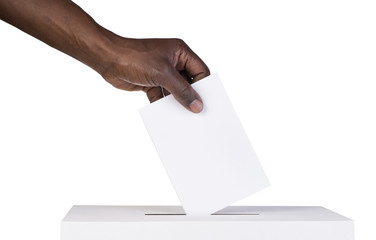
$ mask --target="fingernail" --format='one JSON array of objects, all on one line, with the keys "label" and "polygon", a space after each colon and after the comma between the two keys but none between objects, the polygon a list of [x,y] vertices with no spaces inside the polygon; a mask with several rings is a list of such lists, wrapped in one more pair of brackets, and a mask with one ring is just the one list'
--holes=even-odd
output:
[{"label": "fingernail", "polygon": [[197,99],[194,100],[194,101],[190,103],[189,107],[192,112],[197,113],[201,112],[203,108],[203,103]]}]

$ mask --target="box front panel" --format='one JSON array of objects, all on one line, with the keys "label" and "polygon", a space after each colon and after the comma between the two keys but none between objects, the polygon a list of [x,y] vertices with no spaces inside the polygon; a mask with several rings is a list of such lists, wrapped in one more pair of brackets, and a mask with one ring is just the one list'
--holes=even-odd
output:
[{"label": "box front panel", "polygon": [[151,239],[158,240],[254,240],[354,240],[353,224],[352,221],[299,221],[255,221],[253,222],[89,222],[63,222],[61,230],[61,240],[149,240]]}]

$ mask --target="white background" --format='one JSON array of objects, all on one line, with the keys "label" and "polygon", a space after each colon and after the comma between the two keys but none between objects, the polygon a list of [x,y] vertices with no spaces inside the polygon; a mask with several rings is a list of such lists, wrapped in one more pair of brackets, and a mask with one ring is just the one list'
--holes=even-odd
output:
[{"label": "white background", "polygon": [[[375,223],[376,141],[376,25],[376,6],[374,1],[321,0],[311,1],[243,1],[235,0],[228,2],[210,1],[95,1],[76,1],[102,25],[123,36],[142,38],[153,37],[178,37],[184,39],[203,59],[213,71],[219,73],[251,141],[271,181],[271,187],[237,203],[243,205],[322,205],[355,220],[357,239],[376,239]],[[50,240],[59,238],[59,222],[73,204],[179,204],[177,198],[138,113],[138,109],[149,103],[143,93],[123,92],[112,87],[93,71],[75,60],[49,47],[5,23],[0,22],[0,206],[0,239],[27,239]],[[186,147],[193,151],[195,145]]]}]

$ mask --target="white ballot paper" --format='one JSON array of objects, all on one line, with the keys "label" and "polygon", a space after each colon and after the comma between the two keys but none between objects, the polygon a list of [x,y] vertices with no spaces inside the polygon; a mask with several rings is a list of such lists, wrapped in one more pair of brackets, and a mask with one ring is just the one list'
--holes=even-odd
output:
[{"label": "white ballot paper", "polygon": [[144,123],[161,159],[185,211],[189,215],[209,215],[268,186],[269,182],[242,126],[232,106],[218,75],[214,74],[191,85],[200,95],[205,106],[201,113],[195,114],[187,110],[182,106],[170,95],[139,110]]}]

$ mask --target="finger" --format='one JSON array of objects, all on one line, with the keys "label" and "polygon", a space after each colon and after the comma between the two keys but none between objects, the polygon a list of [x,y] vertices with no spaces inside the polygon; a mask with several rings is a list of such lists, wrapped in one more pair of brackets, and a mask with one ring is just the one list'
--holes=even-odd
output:
[{"label": "finger", "polygon": [[174,96],[176,100],[186,108],[194,113],[198,113],[202,111],[203,105],[201,98],[195,90],[191,86],[178,72],[173,69],[171,69],[170,73],[166,75],[164,81],[162,81],[163,87],[169,91]]},{"label": "finger", "polygon": [[167,89],[163,88],[162,88],[164,96],[167,96],[171,94]]},{"label": "finger", "polygon": [[156,101],[164,97],[162,91],[163,90],[159,87],[153,87],[148,89],[147,88],[146,93],[148,98],[150,102],[151,103]]},{"label": "finger", "polygon": [[180,74],[183,78],[184,76],[184,78],[188,83],[192,84],[193,82],[192,81],[192,77],[187,74],[186,71],[181,71]]},{"label": "finger", "polygon": [[200,57],[196,54],[187,46],[186,53],[181,56],[185,56],[186,59],[184,59],[185,63],[185,71],[192,79],[192,83],[196,82],[210,75],[210,71],[206,64],[204,63]]}]

